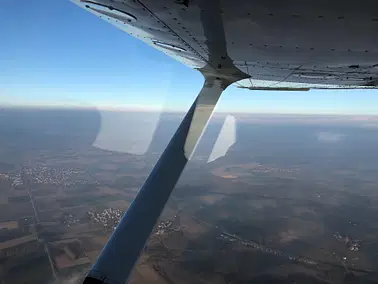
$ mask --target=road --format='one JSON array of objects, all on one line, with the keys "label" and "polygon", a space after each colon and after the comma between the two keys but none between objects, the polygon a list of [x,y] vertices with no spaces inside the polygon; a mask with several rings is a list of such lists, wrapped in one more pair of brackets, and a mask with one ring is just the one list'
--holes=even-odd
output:
[{"label": "road", "polygon": [[36,231],[38,243],[42,244],[47,255],[49,260],[50,265],[54,279],[55,283],[58,279],[57,273],[54,266],[49,249],[47,245],[47,244],[43,238],[40,238],[38,231],[38,224],[40,223],[38,213],[36,209],[35,202],[32,193],[30,183],[30,181],[25,171],[23,167],[21,171],[21,176],[22,180],[28,191],[29,197],[33,208],[34,216],[34,224]]},{"label": "road", "polygon": [[317,260],[304,257],[300,256],[293,255],[289,253],[273,249],[252,241],[250,240],[246,240],[238,236],[226,231],[225,229],[217,226],[214,226],[194,216],[191,217],[200,224],[204,225],[206,227],[214,229],[217,228],[220,233],[220,238],[227,241],[234,242],[238,242],[247,247],[252,247],[261,251],[261,252],[270,254],[279,257],[283,257],[291,261],[304,264],[316,266],[321,264],[326,265],[333,267],[345,269],[346,271],[361,272],[366,273],[373,274],[378,276],[377,272],[371,270],[360,268],[353,267],[349,267],[344,263],[335,263]]},{"label": "road", "polygon": [[312,259],[294,255],[284,252],[276,250],[270,248],[249,240],[245,240],[237,236],[226,231],[222,230],[220,236],[222,239],[233,242],[236,241],[240,242],[243,246],[252,247],[261,251],[262,252],[270,254],[278,257],[282,257],[286,258],[291,261],[297,262],[309,265],[313,265],[316,266],[321,264],[344,269],[348,272],[351,271],[356,272],[360,272],[372,274],[377,274],[377,272],[365,269],[352,267],[347,267],[345,263],[340,264]]},{"label": "road", "polygon": [[252,241],[243,240],[243,239],[235,235],[222,231],[221,235],[221,238],[228,240],[233,240],[238,241],[245,246],[250,247],[252,247],[261,251],[262,252],[286,258],[291,261],[293,261],[305,264],[312,265],[319,265],[318,261],[303,257],[299,256],[292,255],[281,251],[275,250],[265,246],[259,244]]}]

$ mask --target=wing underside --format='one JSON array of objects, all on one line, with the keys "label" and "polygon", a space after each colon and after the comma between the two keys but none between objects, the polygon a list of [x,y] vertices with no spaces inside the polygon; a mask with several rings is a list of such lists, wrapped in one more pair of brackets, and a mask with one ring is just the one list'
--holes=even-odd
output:
[{"label": "wing underside", "polygon": [[[110,23],[188,66],[198,69],[207,69],[214,73],[229,72],[220,65],[214,66],[214,62],[224,59],[231,59],[234,66],[251,77],[236,82],[237,86],[254,90],[307,90],[313,88],[324,89],[377,88],[378,81],[378,1],[364,1],[363,5],[356,1],[301,1],[297,0],[269,1],[259,0],[255,1],[229,0],[196,1],[148,0],[139,1],[103,0],[90,1],[84,0],[72,0],[78,5]],[[220,11],[215,11],[220,15],[223,25],[216,24],[204,11],[212,9],[214,2],[220,3]],[[214,51],[214,47],[225,45],[225,50]],[[217,34],[224,34],[226,43],[222,42]],[[211,60],[214,56],[221,58],[217,61]]]}]

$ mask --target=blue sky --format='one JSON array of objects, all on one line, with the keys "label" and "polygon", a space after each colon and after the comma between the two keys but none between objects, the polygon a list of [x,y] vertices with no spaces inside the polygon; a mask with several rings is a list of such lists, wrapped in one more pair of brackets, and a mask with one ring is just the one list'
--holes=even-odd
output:
[{"label": "blue sky", "polygon": [[[0,21],[0,33],[2,37],[0,48],[0,106],[41,106],[124,107],[150,109],[187,110],[202,86],[203,80],[200,73],[181,64],[89,13],[67,0],[45,0],[27,1],[1,0]],[[230,87],[224,93],[217,109],[219,111],[231,111],[267,113],[378,114],[378,91],[327,91],[301,92],[273,92],[251,91]]]}]

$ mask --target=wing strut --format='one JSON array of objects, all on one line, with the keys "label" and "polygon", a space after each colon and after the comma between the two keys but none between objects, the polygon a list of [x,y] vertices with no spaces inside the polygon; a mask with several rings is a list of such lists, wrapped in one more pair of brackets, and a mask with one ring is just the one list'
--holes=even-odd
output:
[{"label": "wing strut", "polygon": [[132,270],[144,248],[145,244],[159,217],[184,168],[193,152],[209,120],[217,102],[221,94],[232,82],[228,79],[219,78],[212,75],[208,75],[203,72],[205,78],[205,82],[199,94],[163,153],[128,210],[123,217],[102,251],[97,261],[89,272],[83,283],[100,283],[123,284],[129,279]]}]

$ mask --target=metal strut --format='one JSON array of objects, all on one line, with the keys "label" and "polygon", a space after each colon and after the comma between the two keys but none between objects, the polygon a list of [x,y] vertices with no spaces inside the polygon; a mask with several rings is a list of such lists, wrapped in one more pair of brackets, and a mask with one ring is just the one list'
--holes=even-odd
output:
[{"label": "metal strut", "polygon": [[144,248],[146,242],[149,237],[184,168],[193,152],[210,118],[222,92],[226,89],[231,82],[226,79],[204,74],[205,82],[199,94],[178,128],[176,132],[129,208],[122,218],[120,222],[102,251],[97,261],[89,272],[83,283],[102,283],[119,284],[124,283],[129,279],[131,272]]}]

